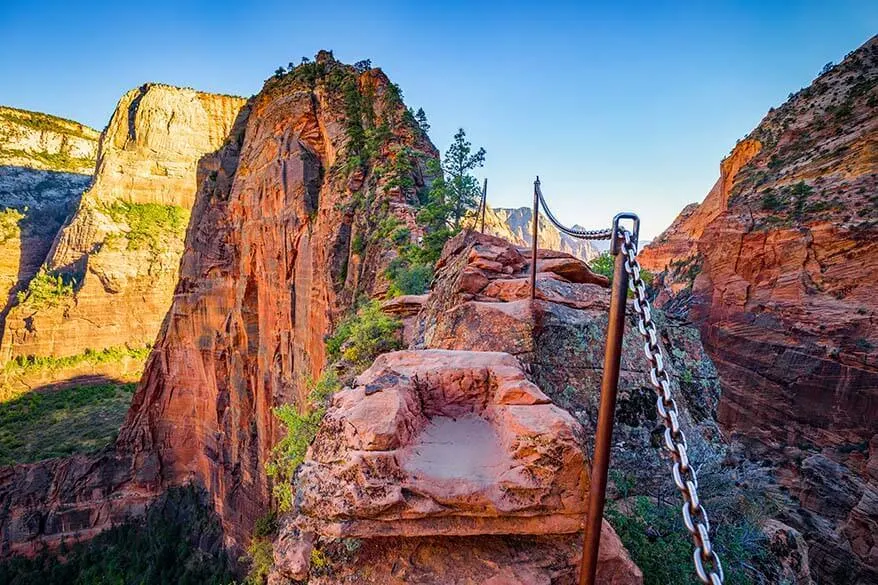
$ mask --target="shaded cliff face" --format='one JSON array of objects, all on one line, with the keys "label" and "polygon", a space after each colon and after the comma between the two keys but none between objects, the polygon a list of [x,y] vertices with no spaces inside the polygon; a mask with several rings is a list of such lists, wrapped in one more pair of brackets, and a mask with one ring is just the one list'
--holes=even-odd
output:
[{"label": "shaded cliff face", "polygon": [[[532,209],[528,207],[514,208],[493,208],[488,206],[485,215],[485,233],[500,237],[518,246],[530,246],[532,241],[532,232],[533,228]],[[593,259],[599,255],[599,251],[588,241],[576,239],[561,233],[541,214],[539,227],[538,247],[565,252],[586,261]],[[468,226],[481,227],[481,217],[469,220]]]},{"label": "shaded cliff face", "polygon": [[0,321],[1,330],[9,310],[15,301],[16,293],[24,289],[44,262],[56,235],[83,191],[90,183],[96,157],[98,132],[81,124],[44,114],[0,106],[0,216]]},{"label": "shaded cliff face", "polygon": [[721,179],[700,206],[688,209],[668,230],[640,254],[644,267],[665,272],[663,301],[677,294],[670,307],[687,312],[700,324],[706,346],[718,368],[724,387],[719,419],[725,428],[743,437],[750,455],[775,462],[778,477],[801,506],[791,512],[811,542],[812,575],[832,583],[862,583],[876,578],[878,476],[875,459],[878,454],[878,312],[874,292],[878,266],[878,36],[770,113],[723,163]]},{"label": "shaded cliff face", "polygon": [[[158,453],[166,482],[197,481],[208,489],[232,541],[244,544],[253,522],[268,504],[269,490],[264,466],[280,432],[271,408],[285,402],[301,403],[306,392],[304,379],[316,375],[324,364],[324,338],[358,293],[373,294],[379,276],[390,259],[386,242],[368,240],[369,231],[383,217],[394,216],[411,224],[414,212],[393,177],[376,170],[408,152],[415,164],[407,174],[415,188],[424,186],[424,161],[438,155],[429,141],[410,120],[396,90],[379,69],[359,73],[323,54],[320,60],[282,78],[271,80],[243,111],[226,147],[202,164],[206,177],[198,194],[174,300],[119,440],[119,448]],[[382,139],[368,158],[353,151],[350,129],[383,127]],[[357,252],[351,243],[358,235],[367,241]]]},{"label": "shaded cliff face", "polygon": [[139,346],[152,343],[170,303],[183,245],[183,238],[196,189],[196,167],[201,156],[218,150],[245,100],[149,83],[124,95],[100,141],[96,173],[90,189],[83,195],[72,217],[55,237],[49,255],[44,257],[46,274],[61,278],[71,286],[65,293],[43,299],[39,293],[26,296],[10,312],[0,354],[6,360],[19,356],[66,356],[120,345]]}]

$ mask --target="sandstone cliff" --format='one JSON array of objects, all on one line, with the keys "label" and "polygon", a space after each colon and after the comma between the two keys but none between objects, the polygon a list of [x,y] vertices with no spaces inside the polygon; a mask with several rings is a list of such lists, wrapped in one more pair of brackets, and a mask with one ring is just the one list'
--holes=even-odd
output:
[{"label": "sandstone cliff", "polygon": [[18,291],[24,290],[45,260],[54,238],[84,189],[88,186],[95,164],[98,134],[95,130],[74,122],[48,115],[0,106],[0,223],[0,332]]},{"label": "sandstone cliff", "polygon": [[[533,224],[532,209],[528,207],[514,208],[493,208],[488,205],[485,215],[485,233],[500,237],[512,243],[523,247],[531,245]],[[565,252],[586,261],[593,259],[599,255],[598,249],[590,242],[573,238],[559,232],[541,213],[539,228],[538,247]],[[480,228],[481,224],[481,217],[470,217],[467,222],[469,226]]]},{"label": "sandstone cliff", "polygon": [[183,238],[197,187],[196,172],[199,159],[220,147],[245,100],[149,83],[129,92],[122,98],[101,138],[94,182],[78,203],[76,211],[56,236],[45,262],[44,278],[61,278],[68,286],[49,296],[28,290],[8,315],[0,353],[4,361],[19,356],[67,356],[122,345],[140,347],[153,342],[170,303],[183,247]]},{"label": "sandstone cliff", "polygon": [[197,172],[200,182],[173,300],[115,448],[95,458],[82,457],[2,470],[0,497],[10,511],[0,517],[5,552],[28,552],[45,543],[56,546],[63,537],[89,536],[134,511],[167,486],[196,482],[207,489],[221,518],[229,544],[246,546],[254,522],[268,506],[269,488],[264,466],[280,432],[271,408],[285,402],[299,402],[305,393],[304,380],[324,366],[324,335],[360,293],[372,295],[383,286],[383,272],[395,253],[392,242],[373,236],[377,224],[391,217],[412,227],[410,238],[418,235],[412,204],[417,189],[425,187],[424,164],[438,153],[402,105],[400,92],[378,68],[360,71],[336,62],[329,53],[320,53],[317,61],[267,81],[263,90],[240,111],[225,142],[217,152],[203,157]]},{"label": "sandstone cliff", "polygon": [[875,461],[878,456],[878,308],[873,291],[878,269],[878,39],[874,38],[767,115],[722,163],[720,179],[700,206],[687,208],[674,224],[640,255],[645,268],[665,272],[662,299],[675,311],[685,311],[700,325],[705,343],[724,384],[719,418],[725,429],[743,438],[748,456],[774,461],[778,478],[799,504],[788,513],[810,541],[811,572],[820,582],[863,583],[878,580],[878,475]]}]

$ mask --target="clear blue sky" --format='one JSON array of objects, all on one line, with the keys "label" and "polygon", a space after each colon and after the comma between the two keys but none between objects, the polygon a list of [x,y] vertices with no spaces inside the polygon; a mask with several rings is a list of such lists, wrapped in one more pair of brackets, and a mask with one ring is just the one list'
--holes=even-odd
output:
[{"label": "clear blue sky", "polygon": [[490,177],[489,201],[496,206],[530,205],[532,176],[540,174],[544,190],[563,222],[604,227],[618,209],[631,209],[641,214],[646,238],[658,234],[687,202],[701,200],[717,177],[720,159],[757,124],[769,107],[782,103],[790,92],[808,84],[827,61],[838,61],[878,31],[878,1],[699,2],[683,8],[682,2],[512,3],[471,7],[469,2],[304,2],[264,0],[257,3],[164,1],[94,3],[7,1],[0,3],[0,104],[48,112],[103,128],[122,93],[149,80],[225,93],[252,95],[276,67],[326,48],[348,63],[368,57],[402,87],[407,103],[428,113],[433,141],[444,151],[458,125],[464,127],[475,144],[487,148],[487,166],[478,173]]}]

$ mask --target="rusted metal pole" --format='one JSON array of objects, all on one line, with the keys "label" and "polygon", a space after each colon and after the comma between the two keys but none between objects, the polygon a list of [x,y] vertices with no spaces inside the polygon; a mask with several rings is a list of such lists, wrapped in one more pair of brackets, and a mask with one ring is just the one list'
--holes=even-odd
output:
[{"label": "rusted metal pole", "polygon": [[539,187],[540,183],[538,175],[534,183],[533,206],[532,249],[530,284],[531,288],[530,295],[531,301],[535,300],[536,277],[537,265],[538,235],[539,211]]},{"label": "rusted metal pole", "polygon": [[485,225],[486,203],[486,199],[488,180],[486,177],[484,180],[482,193],[481,204],[481,233],[485,233]]},{"label": "rusted metal pole", "polygon": [[[628,284],[628,276],[624,268],[625,254],[614,244],[615,258],[609,317],[605,350],[604,365],[591,475],[587,517],[580,577],[580,585],[594,585],[595,580],[606,491],[616,401],[625,318]],[[614,228],[614,238],[619,236]]]}]

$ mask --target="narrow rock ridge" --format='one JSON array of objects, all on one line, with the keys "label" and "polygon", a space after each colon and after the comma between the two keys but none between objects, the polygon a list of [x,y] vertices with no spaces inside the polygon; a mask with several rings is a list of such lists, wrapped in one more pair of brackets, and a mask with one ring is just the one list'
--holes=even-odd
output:
[{"label": "narrow rock ridge", "polygon": [[10,310],[0,352],[4,361],[20,356],[65,356],[117,346],[142,347],[153,342],[170,303],[183,249],[183,238],[197,188],[197,166],[201,157],[220,148],[245,100],[156,84],[148,84],[124,94],[100,140],[96,172],[91,186],[78,203],[76,210],[56,236],[44,263],[45,269],[73,283],[73,294],[64,295],[49,306],[26,300]]},{"label": "narrow rock ridge", "polygon": [[[540,301],[517,328],[494,327],[520,301],[530,305],[528,292],[517,285],[529,268],[518,248],[499,238],[467,231],[446,243],[431,294],[386,301],[382,309],[405,319],[413,349],[383,354],[348,387],[335,394],[296,479],[296,513],[285,518],[273,546],[275,565],[268,583],[307,579],[324,585],[346,583],[355,575],[362,583],[562,583],[576,580],[582,540],[581,530],[589,484],[583,445],[588,440],[581,423],[528,379],[533,355],[508,353],[524,331],[539,335],[543,325],[539,315],[555,306],[590,315],[572,306],[606,309],[608,280],[592,273],[582,261],[564,252],[539,250]],[[609,524],[603,523],[598,582],[639,585],[644,579]],[[341,538],[362,538],[361,551],[325,577],[309,569],[315,553]],[[454,338],[454,348],[429,348],[454,323],[480,330],[471,336]],[[450,307],[459,302],[487,305],[495,309],[465,323]]]},{"label": "narrow rock ridge", "polygon": [[810,545],[810,572],[816,582],[859,583],[878,581],[878,466],[878,433],[878,308],[874,292],[878,269],[878,39],[874,37],[777,109],[771,109],[757,128],[738,144],[722,166],[721,179],[699,207],[687,207],[674,224],[639,255],[645,268],[663,272],[658,303],[697,322],[722,379],[724,392],[719,411],[722,427],[743,439],[748,457],[774,463],[777,477],[799,504],[787,512]]}]

